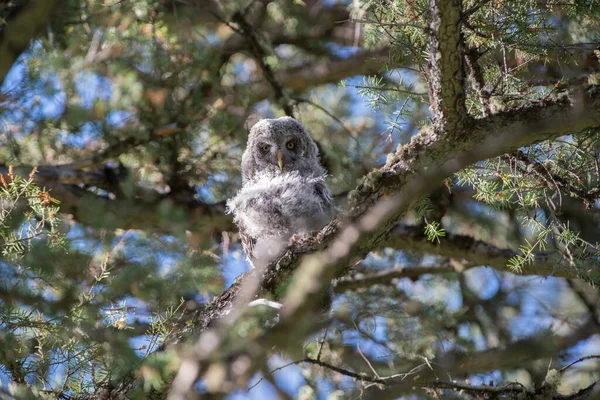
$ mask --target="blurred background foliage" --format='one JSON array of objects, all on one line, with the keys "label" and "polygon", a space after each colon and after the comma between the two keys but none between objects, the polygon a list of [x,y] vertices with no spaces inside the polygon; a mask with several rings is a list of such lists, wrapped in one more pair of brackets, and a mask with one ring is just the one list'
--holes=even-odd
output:
[{"label": "blurred background foliage", "polygon": [[[409,141],[429,119],[427,85],[427,0],[278,0],[240,0],[221,2],[202,0],[64,0],[39,23],[39,32],[4,77],[0,94],[1,245],[0,278],[0,398],[81,398],[93,395],[134,369],[143,382],[136,396],[167,383],[178,362],[172,353],[149,356],[185,322],[185,313],[205,305],[248,268],[230,217],[225,214],[224,202],[241,186],[240,163],[249,127],[260,118],[282,116],[287,105],[318,142],[339,207],[362,175],[385,162],[387,154]],[[467,379],[473,384],[517,381],[530,388],[548,385],[548,370],[559,369],[581,356],[600,353],[599,270],[596,245],[600,238],[598,172],[600,133],[592,131],[538,144],[466,168],[413,208],[389,248],[375,249],[336,290],[333,316],[325,341],[322,333],[306,342],[304,353],[346,370],[387,376],[448,352],[479,353],[531,337],[561,336],[564,344],[527,358],[508,351],[475,371],[456,369],[450,379]],[[597,80],[600,37],[600,5],[595,1],[463,0],[463,30],[468,112],[477,119],[559,94],[567,85]],[[302,345],[292,350],[275,350],[249,384],[268,376],[248,392],[201,381],[199,391],[225,392],[233,398],[291,397],[304,398],[356,398],[370,384],[310,363],[297,363],[270,375],[267,371],[290,362]],[[599,379],[599,360],[593,358],[565,370],[552,386],[562,393],[571,393]],[[0,41],[19,34],[18,17],[34,22],[32,0],[0,1]],[[427,273],[351,286],[349,282],[374,273],[426,267]],[[569,266],[556,277],[539,275],[538,255],[547,253],[549,262]],[[437,396],[468,397],[467,392],[437,389]],[[478,248],[490,249],[490,259],[469,256]],[[246,21],[252,31],[241,31],[236,19]]]}]

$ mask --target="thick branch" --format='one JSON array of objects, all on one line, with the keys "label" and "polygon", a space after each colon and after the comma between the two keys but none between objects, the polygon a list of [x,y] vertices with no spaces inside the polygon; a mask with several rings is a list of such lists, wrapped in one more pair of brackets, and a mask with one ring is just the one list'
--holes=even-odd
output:
[{"label": "thick branch", "polygon": [[[390,232],[389,238],[383,243],[383,247],[389,247],[406,251],[413,251],[419,253],[433,254],[460,260],[466,260],[469,266],[489,266],[501,271],[512,272],[507,265],[509,259],[519,254],[519,253],[509,249],[502,249],[483,241],[477,240],[469,236],[461,235],[453,235],[441,238],[439,243],[433,243],[427,239],[422,228],[417,226],[398,226]],[[522,272],[529,275],[556,276],[567,278],[577,278],[577,271],[569,268],[567,263],[560,263],[560,254],[553,252],[539,252],[534,254],[534,261]]]},{"label": "thick branch", "polygon": [[[509,259],[521,253],[507,249],[502,249],[483,241],[464,235],[456,235],[440,238],[438,242],[431,242],[426,236],[422,226],[405,226],[399,225],[391,231],[388,239],[383,243],[383,247],[389,247],[399,250],[415,252],[421,254],[432,254],[464,261],[462,268],[467,269],[479,266],[490,266],[500,271],[516,273],[507,266]],[[436,265],[410,267],[381,271],[365,275],[339,278],[335,283],[335,291],[339,293],[380,284],[387,285],[393,284],[395,279],[409,278],[414,279],[426,274],[440,274],[456,272],[455,268],[450,264],[438,264]],[[568,262],[561,262],[559,253],[553,252],[539,252],[534,254],[534,260],[522,273],[529,275],[552,276],[568,278],[578,278],[578,271],[570,268]]]},{"label": "thick branch", "polygon": [[182,234],[187,230],[197,233],[210,235],[217,234],[223,231],[233,231],[234,227],[231,217],[225,214],[225,203],[206,204],[191,198],[186,200],[175,195],[160,195],[110,199],[104,196],[97,195],[76,186],[45,183],[45,187],[50,190],[51,195],[61,201],[60,207],[61,213],[71,214],[76,221],[95,227],[150,230],[164,232]]},{"label": "thick branch", "polygon": [[461,0],[429,0],[430,19],[429,26],[429,49],[428,72],[430,108],[434,118],[434,128],[439,132],[454,128],[462,119],[466,118],[465,97],[463,83],[461,22]]},{"label": "thick branch", "polygon": [[[94,171],[83,171],[66,168],[50,166],[37,167],[37,171],[34,177],[34,181],[39,185],[43,186],[51,184],[80,185],[103,187],[111,181],[111,174],[110,170]],[[17,174],[25,176],[29,175],[32,167],[17,167],[15,170]],[[8,172],[8,167],[0,166],[0,173],[6,175]]]},{"label": "thick branch", "polygon": [[30,41],[43,29],[53,11],[62,3],[62,0],[31,0],[24,6],[17,11],[10,19],[0,33],[0,86],[2,85],[7,74],[16,60],[28,46]]},{"label": "thick branch", "polygon": [[[287,70],[276,71],[274,75],[276,80],[282,88],[286,88],[296,91],[300,91],[312,87],[330,83],[335,83],[346,78],[357,75],[363,75],[376,74],[380,72],[387,61],[389,61],[389,48],[374,51],[363,51],[344,59],[328,60],[317,62],[313,64],[296,68],[291,68]],[[249,102],[252,103],[266,99],[270,94],[272,90],[271,86],[267,82],[263,81],[248,84],[238,88],[248,90],[250,97]]]}]

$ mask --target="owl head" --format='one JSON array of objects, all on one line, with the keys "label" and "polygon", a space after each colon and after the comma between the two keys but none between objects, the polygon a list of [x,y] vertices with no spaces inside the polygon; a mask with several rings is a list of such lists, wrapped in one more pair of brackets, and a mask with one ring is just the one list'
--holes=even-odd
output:
[{"label": "owl head", "polygon": [[260,173],[268,173],[274,176],[288,172],[297,171],[301,176],[318,175],[326,174],[324,168],[320,165],[319,152],[316,144],[301,123],[290,117],[282,117],[277,119],[264,119],[256,123],[252,128],[249,135],[247,146],[242,158],[242,174],[244,183],[253,179]]}]

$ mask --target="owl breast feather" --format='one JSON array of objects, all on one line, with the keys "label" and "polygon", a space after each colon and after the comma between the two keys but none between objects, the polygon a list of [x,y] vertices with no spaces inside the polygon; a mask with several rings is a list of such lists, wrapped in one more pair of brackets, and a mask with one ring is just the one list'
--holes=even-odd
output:
[{"label": "owl breast feather", "polygon": [[242,233],[250,238],[254,242],[264,247],[264,241],[277,243],[277,247],[281,247],[283,242],[286,246],[290,237],[295,234],[303,234],[320,229],[331,220],[333,211],[332,197],[326,183],[325,176],[300,176],[296,171],[275,175],[264,173],[245,183],[236,196],[227,202],[228,213],[233,214],[234,221]]}]

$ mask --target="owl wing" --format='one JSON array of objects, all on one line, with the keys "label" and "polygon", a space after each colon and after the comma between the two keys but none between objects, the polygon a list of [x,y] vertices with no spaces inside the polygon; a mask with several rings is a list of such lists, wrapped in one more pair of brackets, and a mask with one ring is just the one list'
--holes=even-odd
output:
[{"label": "owl wing", "polygon": [[242,248],[248,259],[251,263],[254,259],[253,253],[256,242],[256,238],[254,238],[245,232],[245,229],[240,225],[239,230],[240,239],[242,246]]},{"label": "owl wing", "polygon": [[330,217],[332,217],[334,212],[334,205],[333,198],[331,192],[326,184],[324,180],[318,181],[315,185],[315,192],[317,196],[321,200],[323,207],[323,211]]}]

